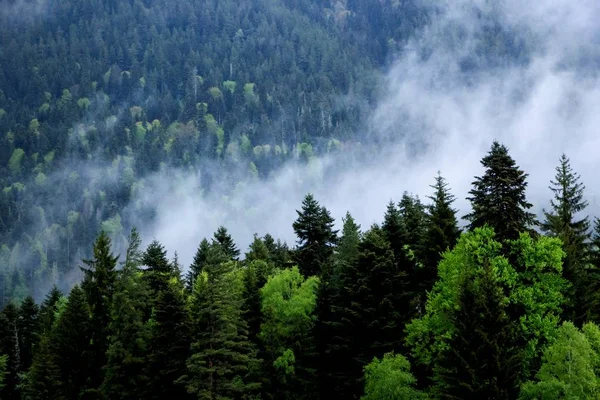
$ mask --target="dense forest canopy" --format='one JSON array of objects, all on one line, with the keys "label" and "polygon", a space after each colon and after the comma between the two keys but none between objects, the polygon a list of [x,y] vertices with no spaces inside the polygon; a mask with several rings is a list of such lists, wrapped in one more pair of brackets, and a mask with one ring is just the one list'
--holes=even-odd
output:
[{"label": "dense forest canopy", "polygon": [[0,0],[0,399],[146,399],[179,398],[228,399],[399,399],[442,398],[529,399],[598,398],[600,394],[600,217],[595,180],[600,76],[600,10],[594,2],[542,1],[524,8],[520,1],[338,0],[125,0]]}]

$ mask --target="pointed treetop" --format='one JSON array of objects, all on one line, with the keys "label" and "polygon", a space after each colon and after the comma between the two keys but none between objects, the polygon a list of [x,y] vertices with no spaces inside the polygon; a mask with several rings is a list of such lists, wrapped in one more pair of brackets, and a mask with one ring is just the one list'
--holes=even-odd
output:
[{"label": "pointed treetop", "polygon": [[223,250],[227,256],[234,260],[237,260],[240,254],[240,252],[237,248],[231,236],[227,230],[224,226],[220,226],[214,234],[214,240],[222,246]]}]

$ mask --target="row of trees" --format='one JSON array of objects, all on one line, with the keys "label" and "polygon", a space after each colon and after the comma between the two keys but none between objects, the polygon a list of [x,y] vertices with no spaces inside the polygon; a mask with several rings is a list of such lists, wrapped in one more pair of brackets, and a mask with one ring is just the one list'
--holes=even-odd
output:
[{"label": "row of trees", "polygon": [[428,206],[406,193],[398,203],[390,202],[382,222],[363,231],[348,212],[341,232],[335,231],[333,217],[310,194],[305,197],[293,226],[299,244],[292,249],[269,236],[255,238],[243,259],[227,229],[220,228],[211,240],[203,239],[185,276],[176,256],[170,261],[163,246],[154,240],[143,252],[138,234],[133,229],[122,261],[112,253],[110,238],[103,232],[96,238],[92,259],[84,262],[85,278],[65,296],[54,288],[39,307],[28,297],[19,305],[11,303],[0,313],[0,375],[2,399],[108,398],[112,399],[195,398],[349,398],[380,399],[454,398],[534,399],[593,398],[599,395],[600,341],[597,282],[600,254],[600,221],[591,232],[589,219],[577,217],[585,208],[582,183],[563,155],[552,187],[555,197],[541,222],[537,222],[525,197],[527,174],[520,170],[504,146],[496,142],[482,161],[486,173],[476,178],[469,196],[473,211],[464,217],[469,223],[464,233],[459,230],[453,197],[443,177],[437,176]]}]

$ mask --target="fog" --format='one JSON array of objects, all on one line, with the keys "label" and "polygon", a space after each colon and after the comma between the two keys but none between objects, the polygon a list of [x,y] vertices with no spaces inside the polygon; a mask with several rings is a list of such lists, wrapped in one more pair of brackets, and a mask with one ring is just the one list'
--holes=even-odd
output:
[{"label": "fog", "polygon": [[[375,139],[384,145],[371,161],[348,168],[340,156],[330,156],[305,166],[292,162],[267,180],[246,184],[227,194],[216,190],[203,194],[198,176],[189,172],[168,170],[150,177],[135,202],[150,202],[157,210],[156,223],[142,230],[145,241],[159,239],[172,254],[176,250],[181,261],[187,268],[201,239],[210,236],[220,224],[226,226],[243,252],[255,234],[269,233],[293,245],[295,241],[292,225],[304,195],[309,191],[330,210],[340,227],[342,216],[349,210],[364,229],[381,220],[389,200],[398,201],[405,190],[425,200],[438,169],[446,179],[458,201],[459,217],[468,212],[469,204],[465,199],[475,176],[482,173],[480,162],[495,138],[505,144],[519,166],[529,174],[528,198],[538,213],[549,204],[551,193],[548,187],[562,151],[571,158],[571,164],[587,185],[585,196],[590,203],[589,214],[599,214],[600,186],[596,184],[595,173],[600,164],[596,155],[600,142],[597,130],[600,125],[600,81],[596,71],[600,58],[600,1],[543,0],[526,4],[517,0],[505,0],[500,3],[483,0],[454,0],[435,3],[437,17],[409,41],[405,49],[386,73],[385,92],[365,126],[361,141],[369,142]],[[481,69],[481,39],[491,27],[504,31],[523,42],[525,56],[504,56],[501,48],[489,67]],[[480,67],[469,70],[464,67],[467,61]]]}]

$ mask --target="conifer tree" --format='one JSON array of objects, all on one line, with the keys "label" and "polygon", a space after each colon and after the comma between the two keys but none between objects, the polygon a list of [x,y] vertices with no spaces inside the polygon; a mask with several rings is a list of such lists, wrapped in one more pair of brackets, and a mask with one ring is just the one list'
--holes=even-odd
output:
[{"label": "conifer tree", "polygon": [[334,247],[337,241],[337,231],[333,229],[334,221],[329,212],[325,207],[321,207],[309,192],[303,200],[301,212],[297,210],[298,217],[293,224],[294,231],[299,240],[299,245],[296,251],[296,259],[301,272],[306,277],[320,275],[326,263],[330,262]]},{"label": "conifer tree", "polygon": [[421,309],[424,309],[425,293],[431,290],[437,278],[437,267],[444,251],[451,250],[458,240],[460,233],[456,216],[456,210],[451,207],[456,198],[451,194],[446,181],[439,173],[435,184],[431,186],[434,190],[434,195],[429,197],[432,201],[428,208],[428,215],[423,243],[423,254],[422,261],[423,267],[420,273],[421,297]]},{"label": "conifer tree", "polygon": [[249,251],[245,255],[245,260],[250,262],[255,260],[270,261],[270,254],[269,249],[265,243],[265,241],[260,238],[257,234],[254,234],[253,242],[249,245]]},{"label": "conifer tree", "polygon": [[358,257],[356,263],[348,268],[345,284],[347,288],[345,304],[342,321],[340,339],[347,350],[345,355],[351,358],[344,361],[348,368],[344,373],[348,374],[348,391],[345,397],[350,399],[363,393],[362,386],[363,369],[373,358],[392,351],[402,350],[403,329],[407,316],[411,313],[408,302],[408,283],[406,273],[400,269],[394,258],[393,252],[383,230],[375,224],[363,237],[358,248]]},{"label": "conifer tree", "polygon": [[583,198],[583,192],[585,187],[580,181],[579,175],[572,170],[569,159],[563,154],[560,160],[560,164],[556,168],[555,180],[551,182],[551,189],[554,194],[554,198],[551,202],[552,211],[544,211],[545,219],[541,225],[542,230],[552,236],[561,239],[566,256],[563,262],[563,277],[570,281],[572,285],[570,296],[570,303],[565,310],[564,318],[578,324],[582,323],[592,311],[588,306],[585,299],[587,291],[585,287],[588,283],[586,268],[589,254],[589,235],[590,223],[587,216],[577,219],[577,214],[585,210],[588,204]]},{"label": "conifer tree", "polygon": [[149,283],[149,287],[155,295],[166,288],[168,280],[172,277],[173,274],[172,267],[167,258],[165,249],[158,241],[154,240],[147,248],[142,257],[142,263],[145,268],[145,276]]},{"label": "conifer tree", "polygon": [[39,314],[39,332],[40,336],[50,331],[54,322],[55,318],[56,308],[60,299],[63,297],[62,293],[55,284],[48,293],[45,298],[40,307]]},{"label": "conifer tree", "polygon": [[193,288],[196,279],[203,269],[206,262],[206,259],[211,245],[205,237],[201,242],[196,252],[192,263],[189,268],[186,278],[186,283],[187,289],[191,292]]},{"label": "conifer tree", "polygon": [[139,249],[141,241],[135,227],[131,232],[128,239],[129,243],[123,267],[119,274],[112,301],[112,314],[109,326],[110,338],[107,354],[107,362],[105,378],[102,387],[102,391],[106,398],[115,399],[139,399],[140,388],[148,386],[150,379],[145,373],[150,332],[150,327],[146,322],[146,318],[150,295],[149,289],[139,270],[142,255]]},{"label": "conifer tree", "polygon": [[48,400],[65,399],[61,391],[60,371],[56,363],[56,356],[51,343],[52,338],[49,332],[42,336],[34,354],[32,364],[26,375],[26,379],[23,386],[22,397],[28,400]]},{"label": "conifer tree", "polygon": [[4,387],[0,393],[0,398],[5,399],[18,399],[19,395],[17,389],[19,383],[19,372],[21,368],[19,341],[18,318],[19,311],[17,306],[12,302],[7,304],[0,314],[0,354],[7,356],[7,362],[6,373],[4,383]]},{"label": "conifer tree", "polygon": [[189,354],[190,344],[190,323],[186,308],[183,285],[176,277],[172,277],[165,282],[165,287],[156,294],[157,298],[154,304],[150,329],[150,337],[147,355],[148,361],[145,371],[146,376],[150,377],[150,382],[146,396],[151,399],[162,399],[171,398],[184,399],[189,397],[181,380],[186,374],[186,360]]},{"label": "conifer tree", "polygon": [[403,241],[405,245],[408,245],[410,250],[418,262],[422,259],[423,247],[423,242],[425,234],[426,222],[427,215],[424,206],[418,197],[414,197],[405,192],[402,197],[398,205],[398,209],[400,214],[404,234]]},{"label": "conifer tree", "polygon": [[222,248],[224,252],[229,258],[233,260],[237,260],[240,254],[240,252],[237,248],[231,236],[228,232],[226,228],[221,225],[214,234],[214,238],[216,241]]},{"label": "conifer tree", "polygon": [[394,254],[395,259],[399,261],[406,259],[405,242],[407,235],[405,231],[400,210],[398,208],[394,202],[390,201],[387,206],[384,216],[384,220],[381,228]]},{"label": "conifer tree", "polygon": [[23,301],[19,309],[19,313],[17,325],[19,336],[20,364],[20,371],[26,371],[31,365],[33,357],[33,348],[37,338],[38,328],[38,318],[39,308],[31,296],[27,296]]},{"label": "conifer tree", "polygon": [[193,291],[191,308],[194,336],[192,346],[192,353],[187,362],[189,373],[186,380],[188,391],[198,398],[214,399],[219,398],[248,398],[260,388],[255,375],[258,365],[255,348],[248,339],[247,325],[242,316],[242,297],[243,283],[239,274],[235,272],[235,262],[228,261],[229,257],[220,246],[215,246],[210,249],[204,269],[197,279]]},{"label": "conifer tree", "polygon": [[520,384],[520,370],[523,352],[519,329],[519,321],[510,319],[506,309],[507,301],[503,292],[503,288],[499,285],[488,261],[484,261],[483,267],[478,277],[464,279],[459,290],[457,310],[448,318],[455,329],[446,349],[434,368],[436,385],[433,392],[441,398],[460,398],[513,399],[517,397]]},{"label": "conifer tree", "polygon": [[329,292],[322,291],[320,284],[317,300],[317,310],[321,307],[328,307],[329,312],[326,320],[317,320],[317,347],[319,358],[318,368],[319,382],[319,391],[321,398],[329,398],[333,396],[347,396],[352,387],[350,384],[353,377],[348,370],[354,351],[348,341],[346,329],[344,322],[344,311],[348,306],[352,294],[347,292],[352,279],[348,271],[354,267],[358,259],[359,252],[358,250],[362,235],[360,231],[360,227],[348,211],[343,220],[343,230],[334,257],[332,274],[329,280]]},{"label": "conifer tree", "polygon": [[535,215],[528,211],[533,205],[526,200],[527,174],[520,170],[504,145],[494,141],[488,154],[480,161],[485,169],[484,175],[475,179],[470,195],[467,199],[471,202],[472,212],[462,217],[468,221],[470,230],[488,225],[495,230],[497,238],[502,241],[518,239],[520,232],[528,231],[536,224]]},{"label": "conifer tree", "polygon": [[77,398],[88,390],[88,382],[90,363],[89,357],[92,325],[90,319],[90,311],[84,291],[77,285],[71,290],[64,308],[59,313],[56,324],[51,333],[50,346],[59,372],[60,392],[67,400]]},{"label": "conifer tree", "polygon": [[114,292],[117,272],[116,268],[118,257],[113,255],[111,251],[111,240],[103,230],[97,238],[93,248],[93,260],[83,260],[87,267],[82,269],[86,275],[81,286],[85,293],[91,311],[91,332],[90,363],[90,388],[98,389],[104,380],[103,373],[103,368],[106,363],[106,352],[108,348],[108,327],[110,322],[112,299]]}]

